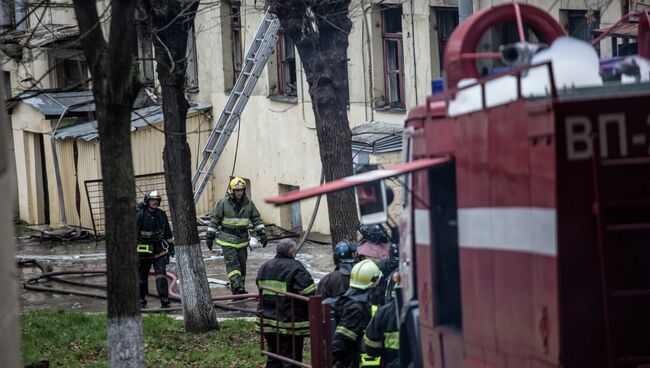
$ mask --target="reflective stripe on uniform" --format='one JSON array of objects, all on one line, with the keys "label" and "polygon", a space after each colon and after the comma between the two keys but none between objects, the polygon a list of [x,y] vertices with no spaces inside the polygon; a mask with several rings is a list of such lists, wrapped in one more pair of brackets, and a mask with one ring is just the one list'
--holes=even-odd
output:
[{"label": "reflective stripe on uniform", "polygon": [[365,345],[370,347],[380,349],[382,346],[381,341],[376,341],[369,339],[367,335],[364,335],[364,340],[363,340]]},{"label": "reflective stripe on uniform", "polygon": [[359,366],[362,367],[372,367],[377,366],[377,367],[381,365],[381,357],[374,357],[364,353],[362,354],[361,355],[361,362]]},{"label": "reflective stripe on uniform", "polygon": [[241,277],[241,271],[239,270],[234,270],[230,272],[227,275],[228,278],[231,278],[236,275],[240,275]]},{"label": "reflective stripe on uniform", "polygon": [[343,326],[337,326],[335,332],[335,333],[339,333],[353,340],[356,340],[358,335],[353,331],[350,330]]},{"label": "reflective stripe on uniform", "polygon": [[399,348],[399,331],[394,331],[396,332],[385,332],[384,335],[384,348],[398,350]]},{"label": "reflective stripe on uniform", "polygon": [[298,293],[302,295],[306,295],[316,290],[316,286],[315,284],[311,284],[311,285],[300,291]]},{"label": "reflective stripe on uniform", "polygon": [[217,239],[216,242],[218,244],[221,246],[228,247],[241,248],[245,247],[249,245],[249,241],[247,241],[240,243],[232,243],[225,241],[221,239]]},{"label": "reflective stripe on uniform", "polygon": [[[304,336],[308,336],[311,334],[310,333],[309,329],[298,329],[294,330],[282,328],[277,328],[273,327],[265,326],[264,331],[264,333],[278,333],[287,335]],[[260,325],[256,323],[255,325],[255,329],[256,333],[261,331]]]},{"label": "reflective stripe on uniform", "polygon": [[264,224],[260,224],[260,225],[255,226],[254,230],[264,229],[265,227],[265,225]]},{"label": "reflective stripe on uniform", "polygon": [[249,219],[247,218],[224,218],[221,224],[222,226],[233,227],[241,228],[242,227],[248,227],[249,223]]},{"label": "reflective stripe on uniform", "polygon": [[[298,328],[296,329],[305,328],[309,328],[309,321],[284,322],[279,322],[273,319],[268,318],[264,318],[263,325],[268,326],[275,328],[275,327],[288,328]],[[261,323],[261,317],[258,317],[258,323]]]},{"label": "reflective stripe on uniform", "polygon": [[207,228],[207,232],[209,232],[216,233],[218,229],[217,228],[209,227]]},{"label": "reflective stripe on uniform", "polygon": [[138,244],[137,247],[136,252],[138,253],[142,253],[153,254],[152,246],[151,245],[143,244]]},{"label": "reflective stripe on uniform", "polygon": [[[288,291],[287,290],[287,283],[283,281],[273,280],[259,280],[259,286],[262,287],[267,287],[275,289],[284,292]],[[274,292],[269,290],[263,289],[263,295],[276,295],[278,294]]]}]

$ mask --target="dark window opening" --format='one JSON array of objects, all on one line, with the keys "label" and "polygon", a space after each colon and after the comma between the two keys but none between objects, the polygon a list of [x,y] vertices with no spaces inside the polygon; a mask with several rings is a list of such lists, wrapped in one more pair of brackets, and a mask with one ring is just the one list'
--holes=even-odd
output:
[{"label": "dark window opening", "polygon": [[591,42],[593,38],[592,31],[599,28],[600,24],[600,13],[597,11],[575,10],[567,10],[567,31],[568,35],[588,42]]},{"label": "dark window opening", "polygon": [[444,52],[448,41],[453,31],[457,26],[459,22],[458,8],[435,8],[438,44],[438,48],[440,71],[442,73],[444,62]]},{"label": "dark window opening", "polygon": [[231,37],[231,53],[233,73],[233,85],[234,85],[242,69],[242,62],[243,58],[241,40],[241,20],[240,7],[239,3],[234,3],[230,5],[230,17],[231,25],[230,23]]},{"label": "dark window opening", "polygon": [[382,38],[384,58],[384,76],[385,104],[390,107],[400,108],[404,108],[404,81],[402,35],[402,11],[401,6],[396,6],[384,6],[381,8],[382,16]]},{"label": "dark window opening", "polygon": [[73,90],[84,90],[88,89],[89,79],[89,73],[86,61],[69,59],[61,60],[59,58],[58,63],[59,74],[58,72],[58,83],[61,88]]},{"label": "dark window opening", "polygon": [[153,40],[145,22],[141,22],[137,25],[138,47],[138,52],[140,60],[139,64],[140,74],[140,81],[146,86],[154,86],[155,82],[154,69],[154,61]]},{"label": "dark window opening", "polygon": [[296,97],[297,95],[297,83],[296,68],[295,47],[291,39],[287,34],[281,32],[276,46],[277,64],[278,94],[280,95]]},{"label": "dark window opening", "polygon": [[436,310],[436,325],[446,325],[462,329],[462,316],[460,286],[460,272],[457,215],[457,203],[455,161],[448,164],[435,167],[429,170],[430,205],[432,229],[433,268]]}]

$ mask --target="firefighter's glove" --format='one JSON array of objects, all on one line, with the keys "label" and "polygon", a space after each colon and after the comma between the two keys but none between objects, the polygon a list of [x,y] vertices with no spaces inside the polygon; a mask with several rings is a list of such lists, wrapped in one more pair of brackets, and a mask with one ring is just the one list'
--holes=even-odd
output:
[{"label": "firefighter's glove", "polygon": [[267,246],[268,242],[268,238],[266,232],[263,230],[265,229],[258,229],[256,232],[259,237],[260,243],[261,243],[263,248],[264,248]]},{"label": "firefighter's glove", "polygon": [[208,231],[206,235],[206,244],[209,250],[212,251],[215,238],[216,238],[216,233],[211,231]]},{"label": "firefighter's glove", "polygon": [[175,244],[174,242],[170,242],[169,244],[168,242],[168,253],[169,257],[175,257]]}]

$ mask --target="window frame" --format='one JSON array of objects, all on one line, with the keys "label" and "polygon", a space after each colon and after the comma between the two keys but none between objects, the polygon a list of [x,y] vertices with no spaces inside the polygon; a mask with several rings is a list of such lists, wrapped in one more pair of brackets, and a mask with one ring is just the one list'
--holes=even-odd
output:
[{"label": "window frame", "polygon": [[[440,74],[441,76],[443,71],[444,65],[444,52],[449,39],[451,35],[455,29],[459,24],[458,11],[459,13],[458,7],[438,6],[433,7],[435,18],[435,27],[437,38],[438,46],[439,66]],[[455,26],[451,30],[451,32],[447,35],[443,35],[441,24],[441,20],[443,19],[443,15],[447,15],[449,14],[455,15]]]},{"label": "window frame", "polygon": [[[238,77],[242,70],[244,65],[244,58],[242,44],[242,34],[241,11],[241,5],[237,2],[228,2],[229,9],[230,27],[231,51],[231,55],[233,79],[232,82],[235,86]],[[239,57],[239,69],[237,66],[237,54]],[[238,39],[235,38],[235,34],[238,34]]]},{"label": "window frame", "polygon": [[295,45],[291,39],[281,27],[278,33],[278,38],[276,46],[276,56],[277,88],[277,95],[297,98],[297,85],[294,90],[294,94],[290,94],[286,91],[284,66],[287,62],[285,56],[286,44],[287,39],[293,49],[293,71],[296,82],[298,82],[297,75],[297,66]]},{"label": "window frame", "polygon": [[[390,108],[405,108],[405,98],[404,91],[405,87],[404,72],[403,43],[402,32],[396,33],[389,33],[384,31],[384,26],[386,14],[385,10],[395,5],[384,5],[380,7],[381,19],[382,54],[383,58],[384,99],[384,106]],[[391,74],[397,74],[399,81],[399,99],[398,103],[391,103],[389,99],[389,83]],[[397,63],[398,69],[390,71],[388,69],[388,65],[387,42],[396,42],[397,46]],[[400,26],[402,25],[401,16],[400,17]]]}]

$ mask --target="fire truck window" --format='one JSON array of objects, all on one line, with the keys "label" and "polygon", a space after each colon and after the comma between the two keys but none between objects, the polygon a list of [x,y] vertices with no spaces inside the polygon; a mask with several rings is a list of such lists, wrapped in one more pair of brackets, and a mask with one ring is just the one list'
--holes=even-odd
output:
[{"label": "fire truck window", "polygon": [[374,224],[384,222],[387,220],[387,210],[385,190],[385,183],[382,181],[376,181],[357,186],[356,191],[361,223],[366,224]]},{"label": "fire truck window", "polygon": [[431,169],[429,173],[429,182],[432,237],[431,242],[433,249],[432,255],[433,277],[433,282],[435,290],[436,316],[436,325],[443,325],[461,329],[462,325],[459,253],[457,219],[457,207],[455,162]]},{"label": "fire truck window", "polygon": [[[476,52],[483,53],[494,52],[498,52],[501,45],[507,45],[520,41],[518,33],[517,23],[514,21],[508,21],[499,23],[489,28],[482,36],[477,46]],[[503,72],[507,70],[505,65],[500,58],[482,58],[476,60],[476,66],[478,71],[481,76],[487,76]],[[546,43],[533,29],[524,24],[524,33],[527,42],[536,43]]]}]

